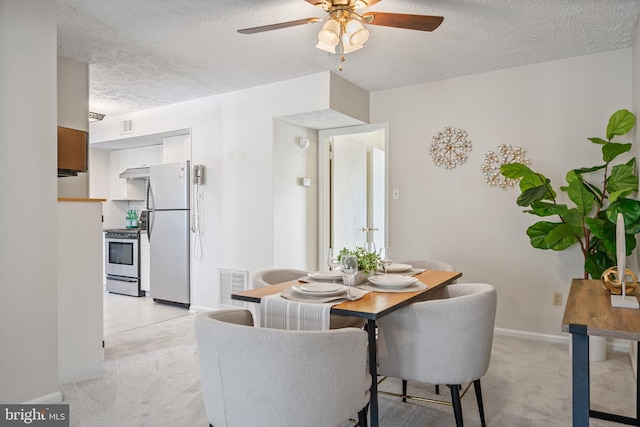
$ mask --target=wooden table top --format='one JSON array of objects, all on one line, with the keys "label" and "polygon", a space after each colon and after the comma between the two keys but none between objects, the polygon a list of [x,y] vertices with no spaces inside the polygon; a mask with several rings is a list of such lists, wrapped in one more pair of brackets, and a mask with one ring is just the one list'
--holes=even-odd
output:
[{"label": "wooden table top", "polygon": [[[332,306],[331,313],[375,320],[403,306],[420,299],[427,293],[450,283],[462,276],[462,272],[456,272],[433,270],[427,270],[414,276],[427,286],[427,289],[413,292],[369,292],[361,299],[354,301],[348,301]],[[274,294],[299,283],[295,280],[269,286],[254,289],[231,295],[232,299],[250,302],[259,303],[262,297]]]},{"label": "wooden table top", "polygon": [[[562,332],[570,332],[569,325],[584,325],[587,329],[587,335],[603,336],[640,341],[640,310],[628,308],[611,307],[610,293],[605,290],[600,280],[573,279],[562,322]],[[635,288],[634,294],[627,297],[637,298],[639,288]]]}]

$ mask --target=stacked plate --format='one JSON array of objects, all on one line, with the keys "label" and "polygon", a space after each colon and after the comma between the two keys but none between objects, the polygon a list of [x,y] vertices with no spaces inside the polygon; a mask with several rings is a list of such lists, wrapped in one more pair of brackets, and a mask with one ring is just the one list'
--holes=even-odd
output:
[{"label": "stacked plate", "polygon": [[297,285],[292,286],[292,289],[296,292],[306,296],[319,297],[325,297],[341,295],[347,291],[347,287],[341,284],[333,283],[322,283],[313,282]]},{"label": "stacked plate", "polygon": [[308,276],[313,279],[320,280],[341,280],[342,278],[340,270],[334,270],[332,271],[320,271],[308,273]]},{"label": "stacked plate", "polygon": [[412,285],[419,280],[415,277],[403,275],[387,274],[385,275],[375,275],[369,276],[368,280],[373,284],[379,287],[386,288],[403,288],[408,287]]},{"label": "stacked plate", "polygon": [[[393,263],[388,266],[386,271],[389,273],[395,273],[406,272],[412,269],[412,265],[407,264]],[[384,268],[380,267],[382,268],[377,269],[380,271],[384,271]]]}]

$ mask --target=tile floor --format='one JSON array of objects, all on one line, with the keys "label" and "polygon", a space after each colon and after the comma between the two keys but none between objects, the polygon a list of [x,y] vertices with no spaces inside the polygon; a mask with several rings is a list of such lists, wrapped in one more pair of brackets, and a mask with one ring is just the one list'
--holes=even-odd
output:
[{"label": "tile floor", "polygon": [[187,315],[189,314],[188,310],[185,308],[159,303],[155,303],[151,297],[135,297],[124,295],[110,293],[105,291],[103,298],[104,337],[163,321]]}]

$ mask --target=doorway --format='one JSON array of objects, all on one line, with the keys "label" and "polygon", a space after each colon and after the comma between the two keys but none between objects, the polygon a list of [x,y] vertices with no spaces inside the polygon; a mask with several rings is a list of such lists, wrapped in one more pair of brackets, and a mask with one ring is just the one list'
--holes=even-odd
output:
[{"label": "doorway", "polygon": [[331,247],[339,249],[345,247],[353,249],[357,246],[363,247],[366,242],[373,242],[377,250],[388,243],[388,206],[387,199],[388,177],[388,124],[377,124],[325,130],[319,131],[319,254],[319,265],[326,265],[327,250]]}]

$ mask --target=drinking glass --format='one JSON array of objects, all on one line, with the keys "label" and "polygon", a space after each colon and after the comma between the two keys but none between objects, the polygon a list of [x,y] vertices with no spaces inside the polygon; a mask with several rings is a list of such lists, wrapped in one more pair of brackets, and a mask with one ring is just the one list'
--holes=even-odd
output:
[{"label": "drinking glass", "polygon": [[391,265],[392,261],[391,248],[389,247],[382,247],[379,252],[380,262],[382,265],[384,269],[384,274],[387,274],[387,269],[389,265]]},{"label": "drinking glass", "polygon": [[348,290],[347,295],[347,299],[352,300],[357,298],[352,296],[350,290],[352,284],[353,286],[358,269],[358,264],[357,257],[353,255],[343,255],[340,262],[340,266],[343,282],[347,287]]},{"label": "drinking glass", "polygon": [[327,263],[329,267],[329,270],[332,271],[336,269],[340,264],[339,255],[339,251],[335,249],[331,248],[328,249]]},{"label": "drinking glass", "polygon": [[367,252],[372,253],[376,253],[376,246],[374,242],[370,242],[368,241],[364,243],[364,247]]}]

